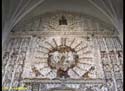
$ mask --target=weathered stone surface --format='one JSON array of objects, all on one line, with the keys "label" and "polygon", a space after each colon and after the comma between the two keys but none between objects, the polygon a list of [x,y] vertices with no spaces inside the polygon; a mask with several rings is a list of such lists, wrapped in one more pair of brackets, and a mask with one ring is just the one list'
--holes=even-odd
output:
[{"label": "weathered stone surface", "polygon": [[[102,27],[100,22],[84,16],[80,17],[79,15],[65,14],[67,21],[67,25],[59,25],[58,22],[60,15],[49,15],[52,17],[45,16],[45,18],[37,18],[33,20],[33,24],[28,23],[30,22],[25,22],[24,25],[20,25],[15,28],[15,32],[11,33],[3,54],[2,72],[3,79],[2,80],[2,86],[10,88],[11,87],[16,87],[25,86],[29,89],[26,91],[38,91],[39,88],[42,91],[48,91],[54,88],[57,90],[59,90],[55,88],[68,88],[72,91],[123,91],[123,69],[122,71],[123,63],[123,53],[122,46],[116,34],[113,34],[113,31],[108,31],[109,27],[105,26]],[[21,31],[16,31],[17,28]],[[101,31],[102,28],[105,31]],[[28,31],[32,29],[34,31]],[[45,30],[43,31],[37,31],[39,30]]]}]

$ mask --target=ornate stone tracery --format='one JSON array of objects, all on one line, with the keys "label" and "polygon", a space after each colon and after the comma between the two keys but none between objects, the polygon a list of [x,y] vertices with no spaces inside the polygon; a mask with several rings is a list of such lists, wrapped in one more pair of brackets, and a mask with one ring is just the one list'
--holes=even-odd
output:
[{"label": "ornate stone tracery", "polygon": [[[25,86],[29,89],[26,91],[38,91],[39,88],[42,91],[47,91],[51,90],[53,91],[57,91],[61,89],[65,91],[65,90],[72,91],[122,91],[123,77],[122,64],[123,66],[123,54],[122,47],[116,34],[109,26],[97,20],[92,18],[79,15],[74,15],[70,13],[69,14],[62,12],[64,13],[60,13],[41,16],[41,18],[37,17],[33,19],[33,24],[30,24],[28,21],[22,24],[17,25],[14,30],[9,37],[9,40],[7,41],[7,45],[2,56],[3,57],[2,72],[3,77],[2,82],[3,87],[14,87]],[[59,26],[59,17],[64,14],[67,20],[67,24],[63,24]],[[16,31],[18,29],[21,31]],[[42,30],[44,31],[37,31]]]}]

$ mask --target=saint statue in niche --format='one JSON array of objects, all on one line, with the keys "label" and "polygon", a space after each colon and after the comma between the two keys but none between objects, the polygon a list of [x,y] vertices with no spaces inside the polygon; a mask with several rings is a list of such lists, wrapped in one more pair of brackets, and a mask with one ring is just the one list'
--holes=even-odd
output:
[{"label": "saint statue in niche", "polygon": [[117,51],[118,58],[122,57],[122,51]]},{"label": "saint statue in niche", "polygon": [[67,25],[67,21],[65,17],[63,15],[59,21],[59,25]]}]

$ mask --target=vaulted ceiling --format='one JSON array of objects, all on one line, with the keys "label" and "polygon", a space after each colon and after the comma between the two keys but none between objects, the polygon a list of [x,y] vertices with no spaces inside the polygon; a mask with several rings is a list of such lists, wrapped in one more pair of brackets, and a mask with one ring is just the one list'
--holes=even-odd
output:
[{"label": "vaulted ceiling", "polygon": [[31,12],[26,16],[24,17],[26,18],[30,17],[37,16],[46,12],[50,12],[58,10],[62,10],[66,11],[77,12],[83,13],[99,18],[102,20],[106,22],[111,23],[111,22],[105,14],[104,14],[94,6],[87,0],[45,0],[44,2]]},{"label": "vaulted ceiling", "polygon": [[13,28],[16,24],[17,24],[22,20],[30,18],[36,16],[40,15],[46,12],[50,12],[60,10],[73,12],[77,12],[86,14],[91,16],[96,17],[100,19],[105,22],[110,24],[117,28],[118,30],[123,31],[122,27],[123,13],[123,0],[2,0],[2,36],[3,40],[2,45],[3,43],[7,37],[9,33]]}]

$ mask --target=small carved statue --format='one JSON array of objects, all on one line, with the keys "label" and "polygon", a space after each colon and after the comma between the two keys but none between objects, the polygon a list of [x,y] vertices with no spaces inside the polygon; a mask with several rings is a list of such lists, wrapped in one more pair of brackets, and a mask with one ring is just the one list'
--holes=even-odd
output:
[{"label": "small carved statue", "polygon": [[38,76],[42,74],[35,68],[37,67],[32,67],[32,70],[35,75],[36,76]]},{"label": "small carved statue", "polygon": [[65,17],[63,15],[59,21],[59,25],[67,25],[67,21]]},{"label": "small carved statue", "polygon": [[58,69],[57,73],[57,77],[61,78],[64,77],[65,78],[69,77],[68,72],[68,68],[66,71],[59,69]]}]

